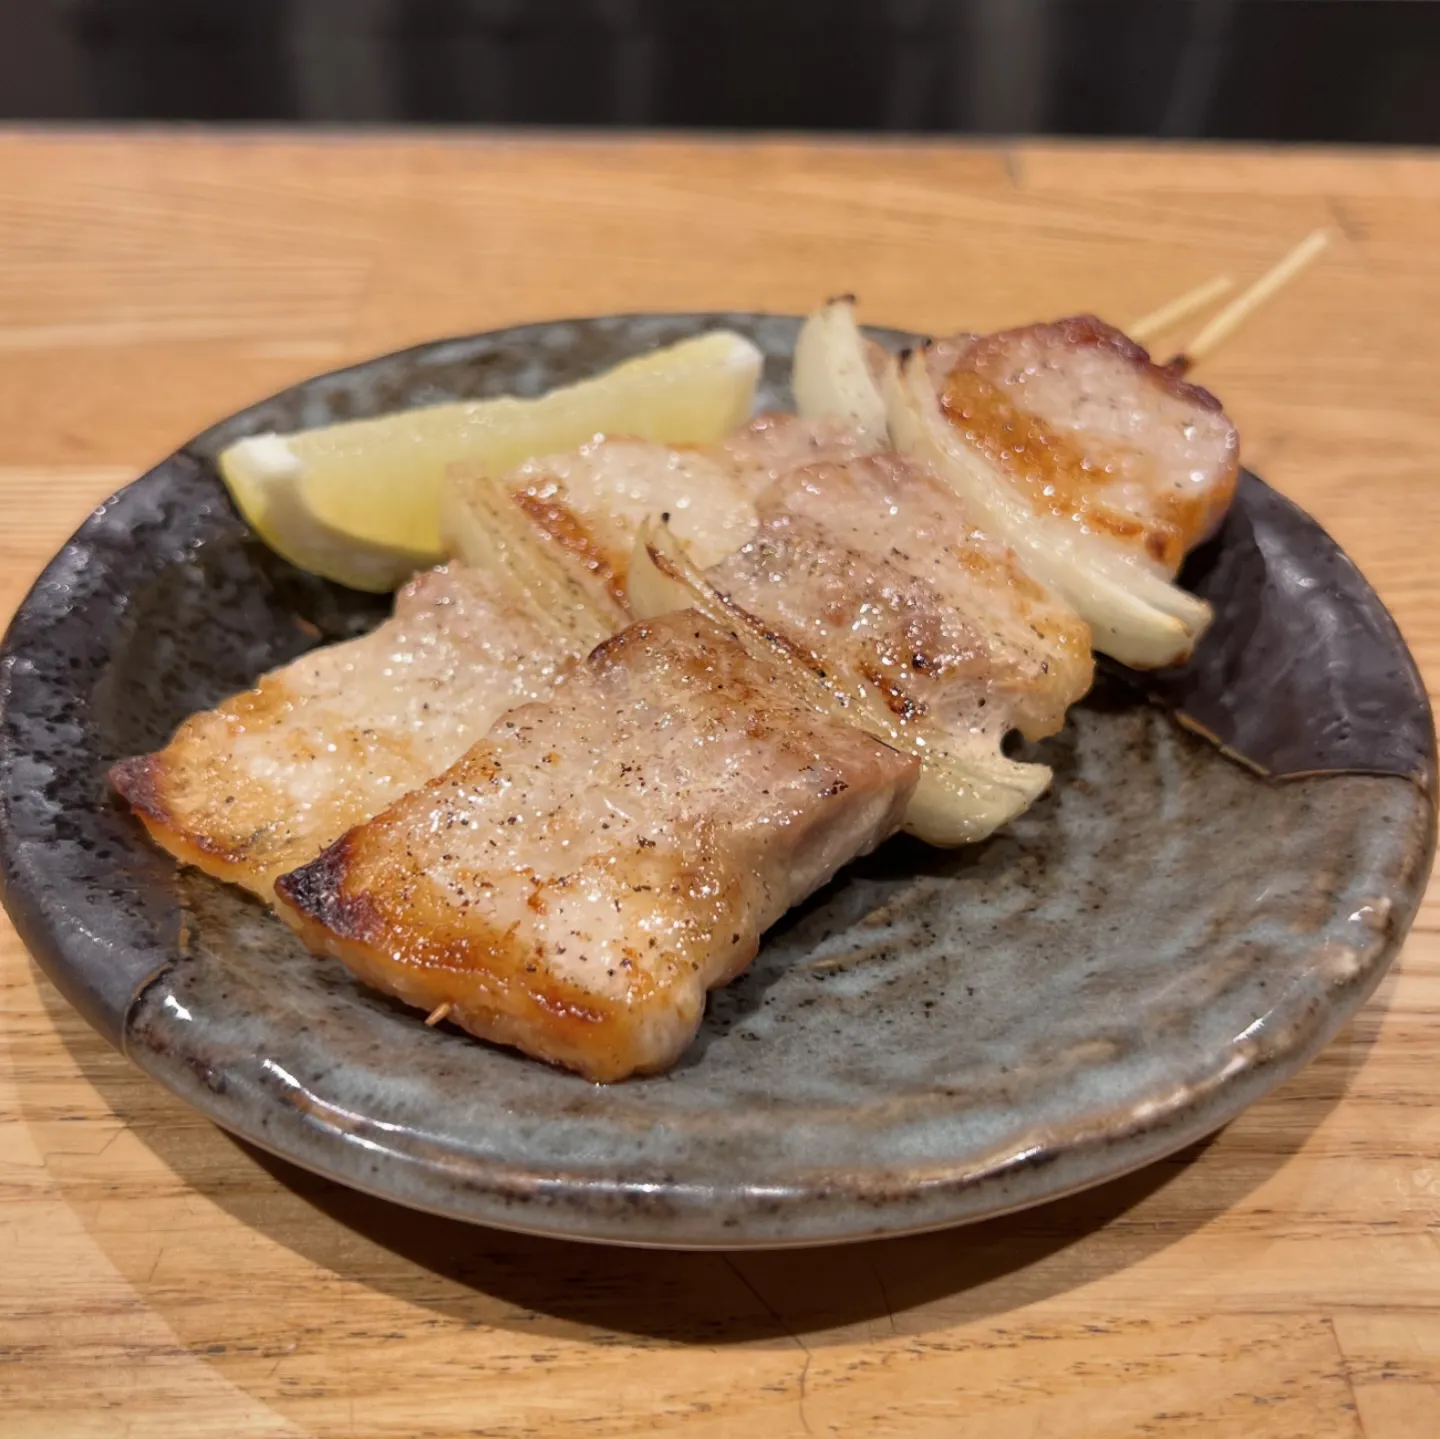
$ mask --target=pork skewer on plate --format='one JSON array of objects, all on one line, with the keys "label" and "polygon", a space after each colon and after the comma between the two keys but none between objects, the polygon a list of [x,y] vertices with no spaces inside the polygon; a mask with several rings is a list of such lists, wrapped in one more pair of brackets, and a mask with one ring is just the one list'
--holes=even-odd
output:
[{"label": "pork skewer on plate", "polygon": [[314,949],[340,958],[362,979],[430,1012],[439,1008],[468,1030],[604,1082],[669,1067],[694,1037],[709,989],[730,980],[752,961],[764,929],[848,862],[895,832],[916,782],[918,763],[812,707],[726,630],[689,611],[633,626],[598,647],[549,700],[513,709],[451,769],[350,833],[277,885],[278,908]]},{"label": "pork skewer on plate", "polygon": [[[503,481],[456,486],[449,521],[473,565],[423,576],[377,634],[300,661],[218,710],[191,719],[165,751],[117,766],[115,781],[171,852],[268,896],[314,948],[339,957],[365,980],[478,1033],[602,1080],[667,1068],[694,1035],[708,988],[732,978],[754,956],[761,932],[791,905],[901,825],[941,845],[979,839],[1023,809],[1049,781],[1047,769],[1006,760],[999,743],[1012,727],[1033,738],[1054,732],[1091,679],[1086,624],[971,522],[971,510],[929,464],[876,451],[873,411],[867,428],[853,418],[764,417],[704,451],[611,440],[528,466]],[[601,644],[556,688],[568,665],[626,623],[628,604],[649,618]],[[943,357],[957,371],[968,351],[957,343]],[[885,365],[862,351],[868,384]]]}]

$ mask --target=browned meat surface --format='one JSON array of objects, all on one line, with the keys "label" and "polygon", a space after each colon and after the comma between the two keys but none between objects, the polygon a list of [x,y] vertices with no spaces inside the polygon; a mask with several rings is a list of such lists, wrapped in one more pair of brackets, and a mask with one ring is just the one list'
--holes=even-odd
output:
[{"label": "browned meat surface", "polygon": [[1234,427],[1213,395],[1149,361],[1147,353],[1117,330],[1092,317],[1083,316],[980,336],[962,335],[930,345],[926,362],[948,421],[1018,492],[1035,513],[1077,522],[1089,533],[1142,560],[1155,573],[1173,577],[1186,552],[1211,532],[1231,500],[1237,475],[1239,441]]},{"label": "browned meat surface", "polygon": [[722,594],[778,629],[853,687],[871,687],[903,725],[946,732],[952,747],[992,751],[1011,728],[1037,739],[1060,729],[1067,708],[1086,692],[1093,676],[1088,629],[1069,607],[1026,575],[1008,549],[991,541],[969,524],[960,499],[926,469],[892,454],[880,454],[842,464],[822,463],[791,471],[761,496],[757,537],[707,576]]},{"label": "browned meat surface", "polygon": [[361,978],[427,1011],[446,1004],[450,1018],[476,1034],[605,1081],[666,1068],[684,1051],[699,1025],[707,989],[729,981],[754,958],[762,931],[849,860],[896,830],[919,771],[915,761],[808,707],[722,629],[690,611],[635,625],[600,646],[547,701],[512,710],[449,771],[353,831],[277,886],[280,908],[314,948],[341,958]]},{"label": "browned meat surface", "polygon": [[559,549],[571,566],[587,574],[621,604],[636,532],[647,517],[664,513],[675,535],[702,567],[717,562],[741,546],[755,532],[754,498],[775,479],[797,465],[825,459],[845,459],[864,452],[865,444],[844,425],[833,421],[805,422],[792,415],[763,415],[713,447],[684,448],[619,438],[598,440],[574,452],[531,459],[503,482],[536,531]]},{"label": "browned meat surface", "polygon": [[263,677],[255,688],[186,720],[164,750],[123,761],[111,771],[111,783],[138,813],[157,842],[179,859],[269,898],[275,877],[317,855],[328,843],[457,760],[503,710],[547,693],[563,668],[579,655],[500,596],[485,574],[452,566],[420,575],[398,594],[393,617],[366,637],[316,650]]},{"label": "browned meat surface", "polygon": [[842,463],[871,452],[876,447],[842,420],[830,418],[806,419],[789,413],[769,413],[760,415],[728,436],[717,448],[718,455],[742,489],[753,501],[774,482],[797,467],[825,462]]}]

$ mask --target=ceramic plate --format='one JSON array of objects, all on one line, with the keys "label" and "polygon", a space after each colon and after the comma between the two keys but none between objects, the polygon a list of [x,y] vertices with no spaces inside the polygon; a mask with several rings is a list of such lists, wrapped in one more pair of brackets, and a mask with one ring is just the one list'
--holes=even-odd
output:
[{"label": "ceramic plate", "polygon": [[242,893],[176,867],[106,793],[110,762],[163,744],[176,723],[317,642],[358,633],[381,618],[385,605],[301,574],[256,543],[230,507],[212,459],[233,438],[465,396],[537,391],[718,324],[747,332],[768,355],[762,402],[783,407],[796,320],[768,315],[623,316],[538,325],[422,347],[307,382],[217,425],[93,513],[36,584],[8,633],[0,685],[0,831],[6,905],[30,950],[72,1002],[139,1066],[229,1130],[315,1171],[412,1206],[523,1231],[641,1245],[764,1246],[858,1239],[968,1221],[1091,1185],[1171,1152],[1215,1129],[1310,1058],[1373,990],[1410,922],[1429,868],[1434,836],[1434,737],[1423,689],[1393,624],[1353,567],[1314,523],[1248,475],[1222,537],[1196,557],[1185,578],[1217,602],[1218,622],[1191,666],[1144,680],[1108,673],[1059,737],[1033,748],[1057,776],[1049,796],[989,843],[946,854],[898,840],[849,870],[773,930],[748,975],[712,998],[700,1039],[674,1072],[605,1089],[438,1026],[360,986],[337,964],[313,959],[267,911]]}]

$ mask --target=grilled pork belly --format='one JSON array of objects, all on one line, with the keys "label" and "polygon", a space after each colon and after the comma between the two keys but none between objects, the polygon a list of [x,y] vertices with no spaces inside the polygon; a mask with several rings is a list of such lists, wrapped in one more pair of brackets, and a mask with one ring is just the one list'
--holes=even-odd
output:
[{"label": "grilled pork belly", "polygon": [[1023,573],[1011,552],[973,529],[953,492],[922,467],[892,454],[877,454],[841,464],[824,463],[793,470],[760,496],[757,535],[734,555],[702,574],[660,526],[644,531],[631,571],[631,603],[637,613],[652,615],[692,605],[737,627],[752,647],[768,651],[811,703],[920,758],[923,771],[905,818],[905,829],[936,845],[978,841],[1023,811],[1050,782],[1049,768],[1007,759],[1000,744],[1013,728],[1035,739],[1060,729],[1067,707],[1087,691],[1093,674],[1088,630],[1071,609]]},{"label": "grilled pork belly", "polygon": [[917,762],[809,706],[721,627],[689,611],[633,626],[600,645],[548,700],[512,710],[449,771],[342,837],[317,859],[278,881],[278,908],[316,950],[337,956],[364,980],[420,1008],[444,1011],[469,1031],[604,1082],[667,1068],[682,1054],[698,1027],[708,989],[731,980],[753,959],[763,930],[855,856],[871,849],[897,829],[917,777]]},{"label": "grilled pork belly", "polygon": [[1062,728],[1067,708],[1089,689],[1093,670],[1087,628],[1074,612],[1023,572],[1011,551],[974,529],[953,493],[925,469],[894,454],[878,454],[844,464],[819,464],[792,471],[761,496],[757,537],[707,574],[716,589],[802,646],[833,673],[876,692],[902,725],[941,729],[992,750],[1011,728],[1037,740]]},{"label": "grilled pork belly", "polygon": [[800,466],[822,463],[843,463],[875,451],[880,443],[845,418],[826,417],[811,419],[788,413],[761,414],[725,438],[715,450],[720,460],[751,499],[756,499],[774,482]]},{"label": "grilled pork belly", "polygon": [[842,417],[763,416],[714,448],[690,452],[625,441],[599,442],[577,454],[534,461],[494,489],[521,509],[544,547],[604,585],[606,597],[642,619],[705,603],[683,584],[631,585],[637,537],[657,515],[665,515],[668,537],[719,592],[723,610],[705,610],[724,625],[757,618],[826,676],[828,695],[803,686],[813,702],[829,702],[838,684],[849,696],[851,722],[927,761],[905,827],[935,844],[977,841],[1019,814],[1047,786],[1049,770],[1006,760],[999,745],[1011,728],[1037,739],[1061,727],[1067,707],[1087,690],[1092,674],[1088,628],[1065,603],[1023,571],[1010,550],[979,533],[960,498],[920,462],[873,451],[866,434]]},{"label": "grilled pork belly", "polygon": [[1091,625],[1096,647],[1134,666],[1149,667],[1177,662],[1187,655],[1210,619],[1207,605],[1169,583],[1187,550],[1210,534],[1232,498],[1239,463],[1236,431],[1213,396],[1149,361],[1147,353],[1116,330],[1089,316],[982,336],[961,336],[931,344],[891,369],[885,384],[891,439],[901,450],[924,457],[961,495],[986,530],[1015,548],[1029,573],[1059,591]]},{"label": "grilled pork belly", "polygon": [[1094,317],[1083,316],[981,336],[962,336],[932,344],[926,351],[927,366],[948,422],[990,461],[1035,513],[1076,522],[1169,579],[1177,573],[1185,554],[1213,531],[1232,499],[1238,468],[1238,434],[1213,394],[1150,362],[1146,350]]},{"label": "grilled pork belly", "polygon": [[454,565],[420,575],[398,594],[393,617],[363,638],[318,649],[263,677],[255,687],[185,721],[165,749],[122,761],[111,770],[111,783],[134,809],[156,841],[178,859],[269,898],[275,877],[312,858],[336,838],[453,763],[507,708],[548,693],[560,672],[589,646],[580,638],[538,621],[505,598],[486,574]]},{"label": "grilled pork belly", "polygon": [[811,424],[791,415],[761,415],[713,447],[682,448],[625,439],[600,439],[572,453],[541,457],[525,463],[501,483],[535,531],[614,600],[624,603],[626,577],[636,534],[647,517],[664,513],[674,533],[699,565],[709,566],[736,550],[755,532],[755,499],[772,481],[800,464],[865,454],[871,445],[845,423],[826,419]]}]

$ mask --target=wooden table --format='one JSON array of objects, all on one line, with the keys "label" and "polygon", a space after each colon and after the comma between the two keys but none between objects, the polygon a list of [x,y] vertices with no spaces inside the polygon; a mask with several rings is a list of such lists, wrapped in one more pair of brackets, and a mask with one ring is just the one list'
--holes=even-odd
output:
[{"label": "wooden table", "polygon": [[[1440,909],[1433,899],[1380,994],[1316,1062],[1206,1146],[1090,1194],[966,1231],[818,1253],[704,1256],[601,1250],[472,1230],[350,1194],[241,1147],[133,1071],[71,1014],[5,927],[0,943],[0,1431],[9,1436],[596,1435],[795,1436],[1426,1436],[1440,1431]],[[0,603],[7,611],[87,508],[211,419],[311,372],[424,338],[540,317],[645,308],[806,309],[831,292],[857,290],[869,318],[927,331],[995,326],[1089,308],[1122,323],[1221,270],[1247,280],[1317,224],[1337,230],[1330,253],[1201,370],[1240,422],[1247,460],[1331,527],[1392,607],[1433,685],[1440,670],[1440,157],[1289,151],[463,138],[0,134]]]}]

